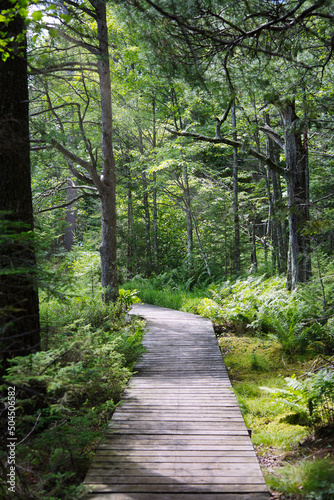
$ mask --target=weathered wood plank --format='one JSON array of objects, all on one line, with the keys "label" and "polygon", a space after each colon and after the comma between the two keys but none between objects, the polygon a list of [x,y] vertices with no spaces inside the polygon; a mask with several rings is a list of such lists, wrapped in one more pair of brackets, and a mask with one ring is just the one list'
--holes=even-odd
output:
[{"label": "weathered wood plank", "polygon": [[258,462],[226,371],[210,321],[188,314],[148,305],[136,306],[138,313],[146,318],[149,330],[144,340],[147,351],[136,367],[136,372],[125,391],[122,404],[116,411],[85,480],[85,484],[93,490],[88,500],[268,500],[269,496]]},{"label": "weathered wood plank", "polygon": [[144,450],[140,448],[138,449],[122,449],[106,448],[102,449],[100,448],[96,454],[96,459],[107,456],[111,458],[116,457],[120,461],[128,460],[130,461],[135,457],[136,461],[143,457],[149,462],[159,459],[167,460],[171,457],[176,460],[179,458],[182,459],[189,459],[193,460],[197,459],[203,462],[203,458],[205,458],[205,462],[209,459],[213,458],[216,460],[225,461],[225,459],[231,459],[231,462],[235,462],[234,458],[239,459],[240,462],[247,461],[253,463],[256,456],[254,450],[243,450],[241,455],[239,450],[222,450],[209,450],[200,450],[200,454],[197,450],[164,450],[162,455],[161,448],[154,450],[155,449]]},{"label": "weathered wood plank", "polygon": [[141,492],[158,494],[163,493],[173,492],[174,493],[198,493],[198,500],[202,500],[202,494],[211,492],[218,493],[250,493],[259,492],[263,494],[265,499],[269,500],[269,495],[264,495],[265,492],[263,484],[228,484],[224,483],[220,484],[211,484],[201,485],[197,483],[187,483],[155,484],[144,484],[140,483],[130,484],[109,484],[101,482],[99,483],[92,484],[91,487],[94,492],[109,493],[128,492],[126,493],[135,492],[133,493]]},{"label": "weathered wood plank", "polygon": [[[244,475],[229,476],[221,475],[216,475],[213,470],[212,473],[204,474],[202,476],[195,473],[186,475],[179,474],[171,471],[166,477],[158,472],[150,474],[147,470],[145,475],[127,476],[123,474],[113,475],[109,473],[103,474],[100,469],[98,473],[93,472],[89,472],[86,479],[92,484],[96,483],[98,484],[130,486],[133,485],[137,488],[139,484],[151,487],[154,485],[164,485],[167,487],[173,485],[189,486],[190,485],[206,485],[212,492],[213,485],[230,485],[235,490],[240,486],[250,485],[263,486],[264,482],[260,480],[258,476]],[[125,487],[122,491],[126,491]]]},{"label": "weathered wood plank", "polygon": [[[268,495],[261,493],[233,494],[235,493],[201,493],[200,496],[196,493],[159,493],[159,500],[200,500],[224,500],[268,500]],[[104,494],[93,494],[90,496],[90,500],[157,500],[156,493],[113,493],[109,495],[108,493]]]}]

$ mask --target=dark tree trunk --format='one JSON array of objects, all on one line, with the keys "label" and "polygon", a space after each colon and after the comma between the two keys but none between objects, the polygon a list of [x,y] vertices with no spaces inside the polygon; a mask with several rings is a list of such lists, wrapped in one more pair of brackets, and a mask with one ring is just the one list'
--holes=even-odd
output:
[{"label": "dark tree trunk", "polygon": [[[17,48],[26,44],[21,41],[18,45],[14,41],[7,43],[11,54],[5,61],[0,57],[0,220],[2,227],[0,238],[0,306],[1,310],[0,339],[3,360],[18,355],[25,355],[40,349],[40,333],[38,295],[35,280],[35,255],[32,236],[33,222],[30,164],[28,92],[27,75],[27,62],[25,48]],[[17,14],[7,26],[0,24],[0,29],[13,39],[22,34],[25,28],[24,20]],[[14,5],[8,1],[0,1],[1,10],[11,9]]]}]

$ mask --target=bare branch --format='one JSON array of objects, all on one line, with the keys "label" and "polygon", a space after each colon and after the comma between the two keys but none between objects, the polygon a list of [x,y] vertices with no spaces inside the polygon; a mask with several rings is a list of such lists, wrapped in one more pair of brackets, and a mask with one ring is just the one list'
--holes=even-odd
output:
[{"label": "bare branch", "polygon": [[99,195],[96,193],[84,193],[74,198],[68,202],[58,205],[39,210],[37,210],[37,214],[62,208],[66,208],[66,207],[70,206],[79,200],[88,196],[92,196],[98,198],[99,198]]},{"label": "bare branch", "polygon": [[[53,139],[51,139],[51,144],[68,159],[81,166],[90,174],[95,185],[97,187],[98,191],[102,192],[106,189],[98,174],[95,166],[79,157],[70,151],[62,145]],[[71,170],[72,172],[75,170]]]},{"label": "bare branch", "polygon": [[276,132],[267,124],[265,124],[264,127],[259,127],[259,129],[267,135],[284,150],[284,142]]},{"label": "bare branch", "polygon": [[224,113],[222,118],[220,120],[217,116],[216,118],[216,122],[215,137],[217,138],[221,138],[220,130],[221,126],[226,120],[233,104],[234,100],[234,95],[233,97],[230,101],[227,108]]},{"label": "bare branch", "polygon": [[97,67],[98,67],[97,63],[89,62],[82,64],[78,62],[66,62],[56,65],[47,66],[44,68],[37,68],[31,65],[29,65],[31,75],[46,74],[58,72],[63,71],[84,71],[82,70],[97,72]]}]

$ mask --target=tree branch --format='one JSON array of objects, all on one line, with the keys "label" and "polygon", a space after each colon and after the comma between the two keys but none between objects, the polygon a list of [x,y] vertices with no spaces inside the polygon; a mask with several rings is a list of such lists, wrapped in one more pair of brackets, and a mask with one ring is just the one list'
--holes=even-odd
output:
[{"label": "tree branch", "polygon": [[[166,130],[175,135],[185,137],[190,137],[196,140],[206,142],[217,144],[224,144],[232,146],[232,147],[241,148],[243,147],[243,143],[239,141],[227,139],[228,138],[214,138],[195,133],[187,132],[179,132],[165,127]],[[281,167],[270,159],[269,157],[257,151],[253,148],[247,148],[247,152],[252,156],[262,161],[271,169],[281,175],[285,177],[289,174],[287,170]]]},{"label": "tree branch", "polygon": [[234,95],[233,97],[230,101],[227,108],[224,113],[222,118],[220,120],[217,116],[216,118],[215,138],[221,138],[220,130],[221,126],[226,120],[233,104],[234,100]]},{"label": "tree branch", "polygon": [[69,35],[64,31],[60,29],[55,25],[46,25],[46,28],[56,30],[59,36],[72,43],[76,46],[79,46],[85,49],[91,53],[95,55],[100,55],[100,52],[98,48],[92,45],[77,39]]},{"label": "tree branch", "polygon": [[[105,187],[99,176],[95,167],[91,163],[84,160],[73,153],[66,148],[62,145],[53,139],[51,139],[51,144],[60,152],[67,158],[83,167],[91,175],[94,185],[97,187],[98,191],[103,192],[105,189]],[[77,170],[73,168],[72,173],[73,173]]]},{"label": "tree branch", "polygon": [[281,139],[279,135],[267,124],[265,124],[264,127],[259,127],[259,131],[260,130],[266,134],[276,143],[284,150],[284,148],[285,148],[283,139]]},{"label": "tree branch", "polygon": [[90,196],[98,198],[100,196],[96,193],[84,193],[69,201],[59,205],[54,206],[39,210],[37,210],[37,214],[43,213],[49,211],[55,210],[61,208],[65,208],[73,204],[77,201],[88,196]]}]

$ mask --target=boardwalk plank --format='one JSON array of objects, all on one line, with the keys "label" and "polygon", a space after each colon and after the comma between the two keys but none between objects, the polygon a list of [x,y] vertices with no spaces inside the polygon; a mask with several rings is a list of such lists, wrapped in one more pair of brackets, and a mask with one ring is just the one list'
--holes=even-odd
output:
[{"label": "boardwalk plank", "polygon": [[101,444],[85,480],[85,485],[93,491],[87,496],[91,500],[269,500],[269,495],[258,462],[226,371],[210,321],[190,314],[147,305],[136,305],[133,312],[139,314],[147,320],[148,331],[143,341],[147,351],[136,367],[136,372],[124,393],[123,403],[115,412],[104,440]]}]

